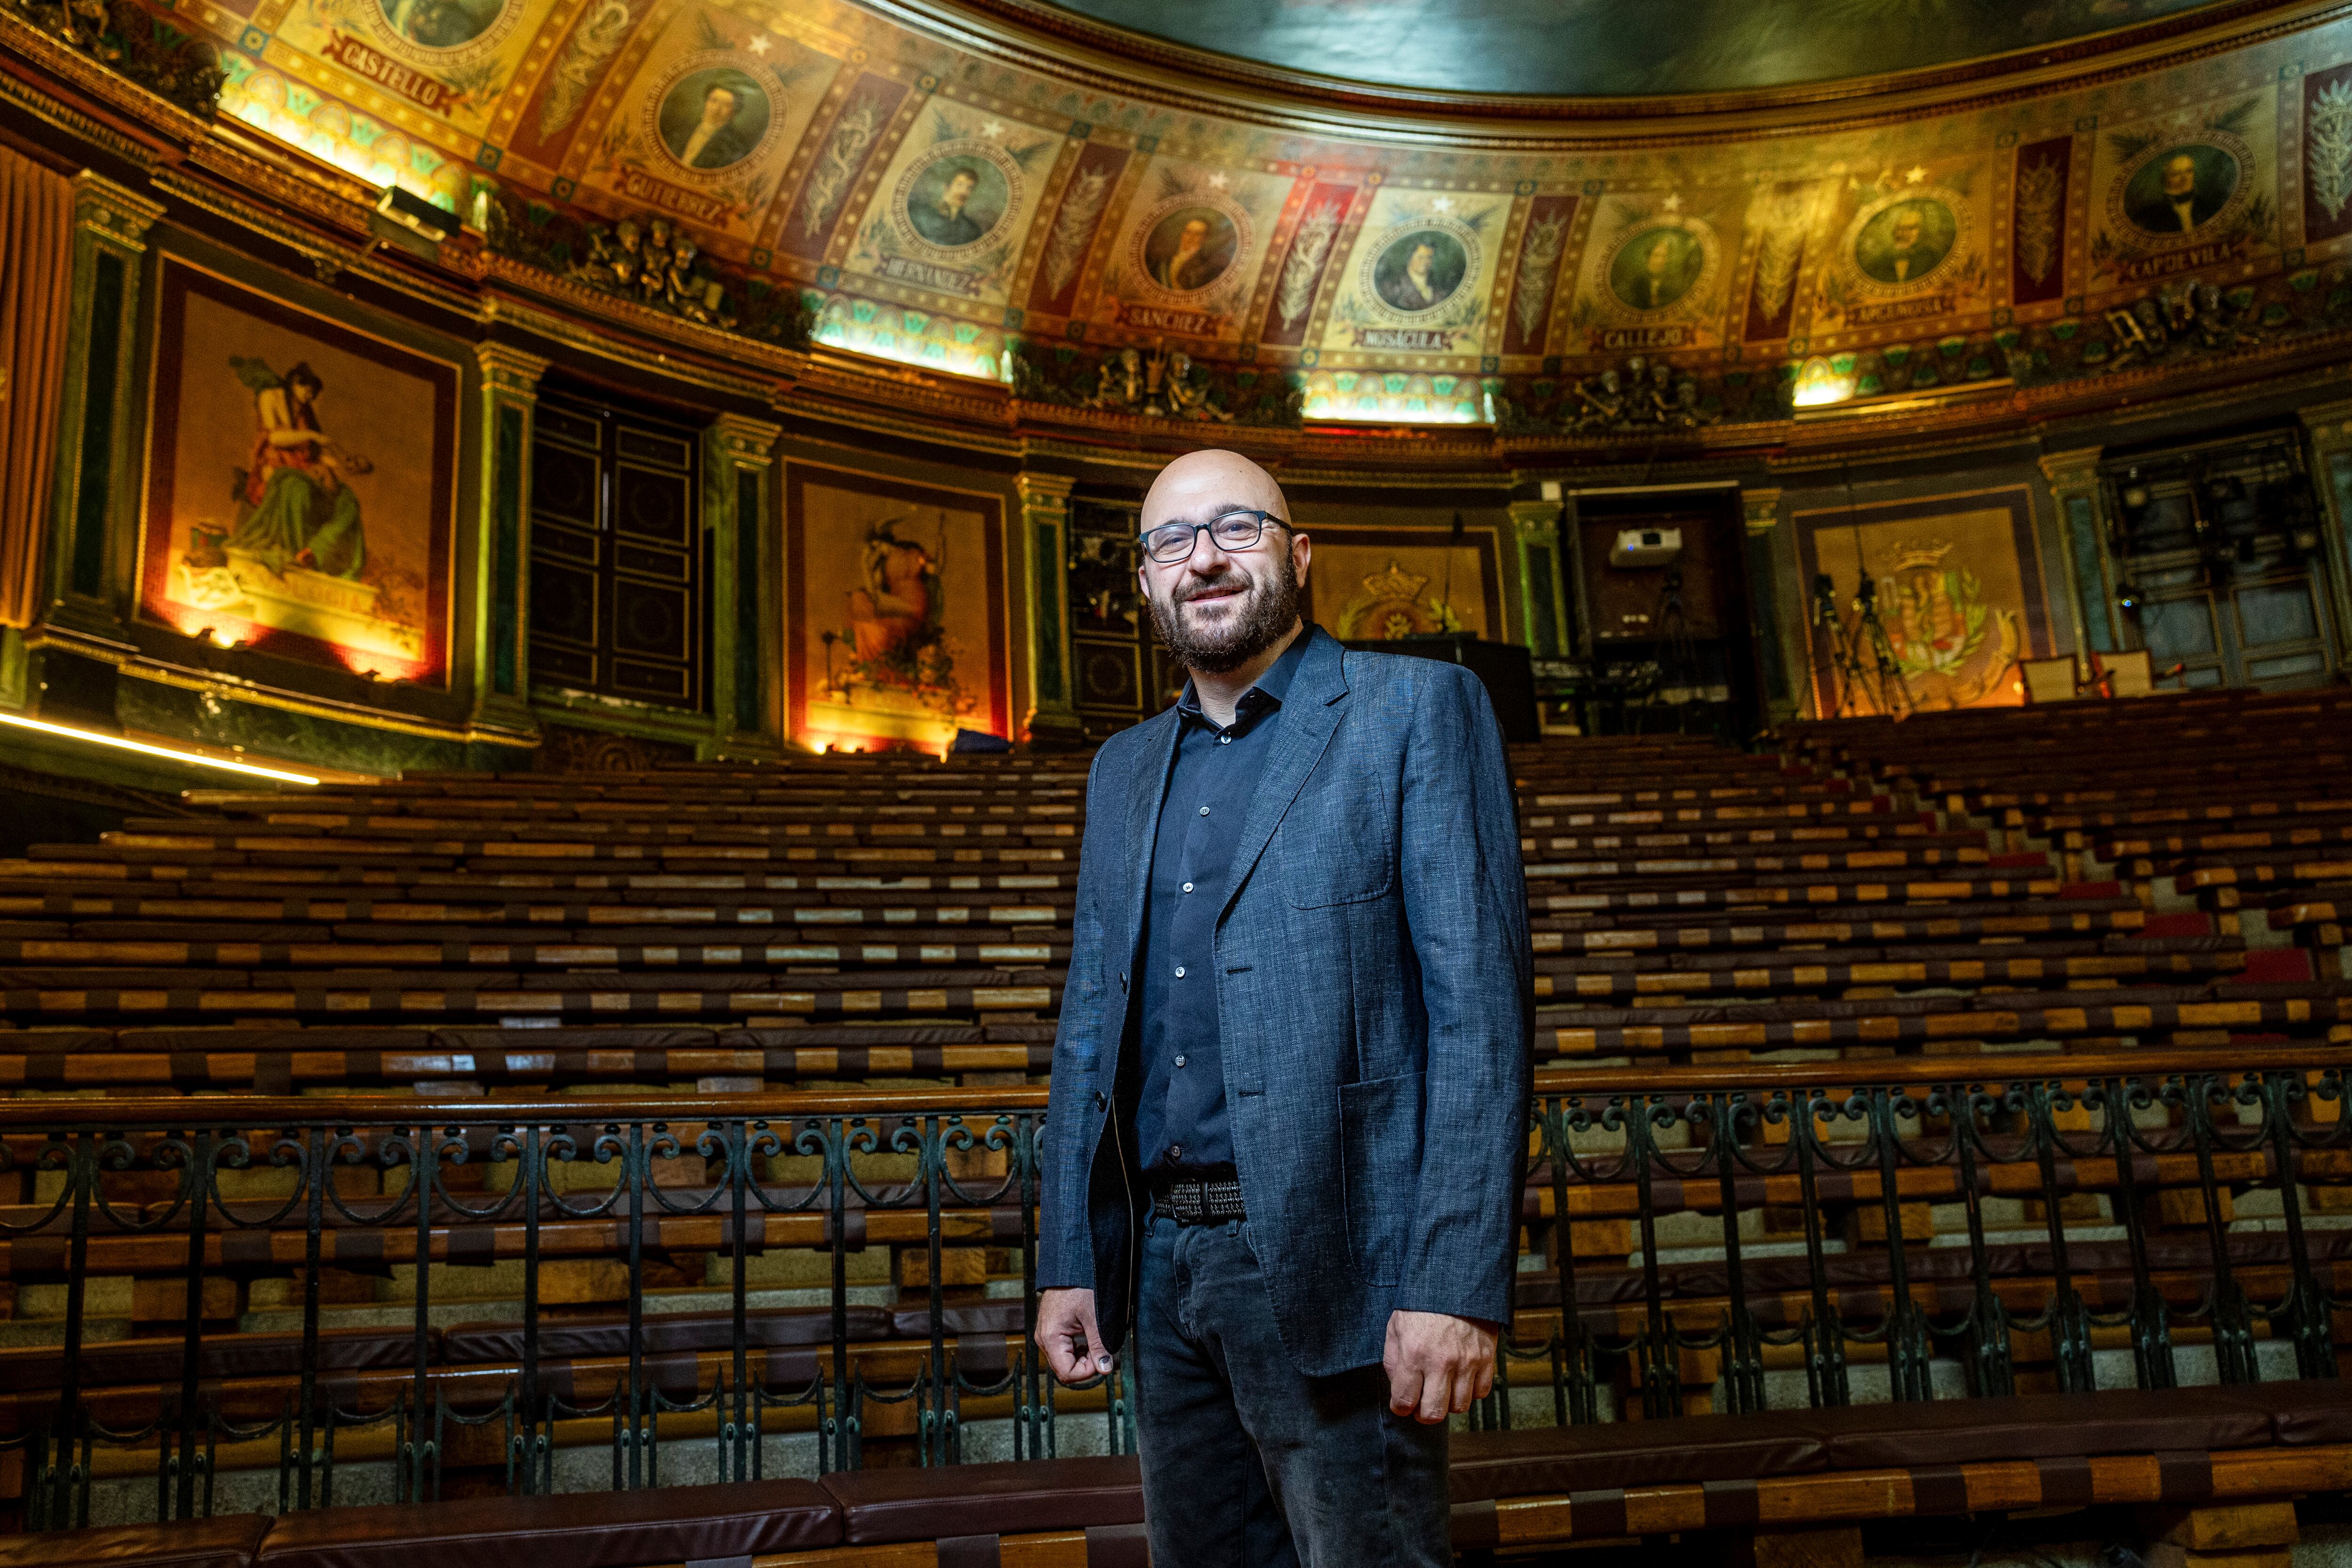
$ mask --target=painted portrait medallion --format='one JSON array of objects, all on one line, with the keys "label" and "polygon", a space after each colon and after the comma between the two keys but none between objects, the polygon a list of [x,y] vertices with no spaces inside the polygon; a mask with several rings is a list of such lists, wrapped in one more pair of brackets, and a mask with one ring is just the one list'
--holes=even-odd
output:
[{"label": "painted portrait medallion", "polygon": [[2157,144],[2141,153],[2121,174],[2111,206],[2117,207],[2129,233],[2156,241],[2181,241],[2206,230],[2243,205],[2247,186],[2244,148],[2234,140],[2210,133],[2194,141]]},{"label": "painted portrait medallion", "polygon": [[413,63],[444,69],[488,56],[513,29],[526,7],[522,0],[371,0],[363,14],[374,42],[388,54]]},{"label": "painted portrait medallion", "polygon": [[783,110],[782,85],[767,68],[732,51],[707,50],[687,56],[674,64],[647,100],[648,132],[679,173],[708,179],[726,179],[737,174],[768,142]]},{"label": "painted portrait medallion", "polygon": [[1164,204],[1140,225],[1139,264],[1141,275],[1159,291],[1171,296],[1196,297],[1226,280],[1246,243],[1245,216],[1231,204],[1212,205],[1189,195]]},{"label": "painted portrait medallion", "polygon": [[1693,225],[1682,221],[1637,226],[1619,242],[1610,257],[1606,276],[1609,293],[1619,307],[1645,316],[1672,310],[1690,298],[1711,269],[1715,257],[1710,235]]},{"label": "painted portrait medallion", "polygon": [[1437,310],[1454,299],[1476,268],[1474,243],[1454,226],[1413,225],[1386,238],[1377,248],[1370,268],[1371,291],[1387,309],[1410,318]]},{"label": "painted portrait medallion", "polygon": [[963,253],[996,236],[1017,207],[1021,174],[1018,164],[1001,149],[988,142],[966,138],[940,142],[904,170],[891,205],[891,218],[901,237],[934,253]]},{"label": "painted portrait medallion", "polygon": [[1871,281],[1891,288],[1905,288],[1927,281],[1953,257],[1961,226],[1953,205],[1939,195],[1905,195],[1874,205],[1858,222],[1850,251],[1854,267]]}]

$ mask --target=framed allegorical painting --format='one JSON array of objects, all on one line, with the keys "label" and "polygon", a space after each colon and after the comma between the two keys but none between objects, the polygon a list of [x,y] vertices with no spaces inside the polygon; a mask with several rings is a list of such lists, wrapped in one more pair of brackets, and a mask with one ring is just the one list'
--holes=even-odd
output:
[{"label": "framed allegorical painting", "polygon": [[1315,546],[1306,585],[1306,616],[1342,640],[1389,640],[1432,633],[1462,632],[1490,640],[1510,640],[1504,618],[1498,543],[1491,528],[1468,528],[1456,539],[1449,530],[1318,525],[1304,525]]},{"label": "framed allegorical painting", "polygon": [[1003,503],[993,496],[909,483],[847,470],[793,462],[786,469],[788,731],[804,744],[854,749],[940,748],[961,728],[1013,737]]},{"label": "framed allegorical painting", "polygon": [[295,307],[167,256],[163,262],[142,529],[140,599],[142,615],[182,632],[311,662],[435,687],[446,685],[460,368]]},{"label": "framed allegorical painting", "polygon": [[[2046,656],[2052,648],[2048,606],[2026,487],[2009,487],[1949,496],[1796,512],[1801,567],[1809,584],[1818,573],[1829,575],[1843,618],[1853,626],[1857,584],[1865,574],[1874,582],[1877,616],[1915,707],[1920,710],[2013,705],[2022,700],[2014,667],[2020,658]],[[1822,628],[1809,624],[1807,631],[1818,712],[1832,710],[1844,688]],[[1876,710],[1859,688],[1853,694],[1862,712]]]}]

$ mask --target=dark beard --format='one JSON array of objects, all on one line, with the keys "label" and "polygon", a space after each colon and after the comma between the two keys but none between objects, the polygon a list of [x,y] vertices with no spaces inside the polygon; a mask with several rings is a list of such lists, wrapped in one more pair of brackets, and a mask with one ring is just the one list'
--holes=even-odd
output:
[{"label": "dark beard", "polygon": [[[1275,561],[1273,574],[1247,594],[1244,609],[1227,627],[1216,633],[1194,634],[1180,625],[1181,602],[1164,607],[1156,596],[1146,599],[1156,630],[1171,653],[1188,669],[1220,675],[1242,667],[1286,635],[1298,620],[1299,585],[1293,560],[1286,548],[1268,552]],[[1239,584],[1239,574],[1189,584],[1189,596]]]}]

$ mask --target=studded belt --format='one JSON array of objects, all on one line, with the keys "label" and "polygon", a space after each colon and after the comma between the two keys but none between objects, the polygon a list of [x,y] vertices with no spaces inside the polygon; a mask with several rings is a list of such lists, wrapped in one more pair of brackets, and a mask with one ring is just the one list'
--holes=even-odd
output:
[{"label": "studded belt", "polygon": [[1236,1179],[1155,1181],[1152,1185],[1153,1210],[1184,1226],[1246,1219],[1240,1182]]}]

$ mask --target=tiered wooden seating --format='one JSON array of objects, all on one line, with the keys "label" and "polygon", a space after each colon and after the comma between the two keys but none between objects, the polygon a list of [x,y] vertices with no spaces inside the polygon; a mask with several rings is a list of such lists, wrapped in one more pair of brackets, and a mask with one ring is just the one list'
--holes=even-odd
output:
[{"label": "tiered wooden seating", "polygon": [[[1082,759],[820,759],[589,778],[436,776],[287,795],[220,792],[193,797],[218,820],[134,822],[100,845],[44,847],[0,870],[0,1087],[28,1096],[294,1095],[415,1094],[438,1103],[568,1097],[584,1125],[625,1115],[646,1095],[700,1095],[708,1115],[758,1089],[984,1089],[1043,1082],[1068,946],[1085,774]],[[1748,755],[1684,740],[1556,743],[1516,753],[1537,965],[1538,1064],[1737,1071],[1808,1058],[2071,1052],[2086,1068],[2139,1049],[2352,1039],[2348,989],[2249,944],[2231,905],[2172,889],[2179,877],[2304,863],[2352,799],[2300,771],[2328,750],[2333,699],[2298,699],[2245,719],[2200,699],[1798,729],[1783,754]],[[1740,1178],[1740,1205],[1761,1221],[1740,1287],[1769,1371],[1801,1372],[1811,1314],[1868,1325],[1903,1299],[1942,1319],[1969,1310],[1980,1286],[2021,1319],[2043,1310],[2062,1270],[2094,1313],[2129,1309],[2142,1280],[2176,1310],[2175,1343],[2210,1339],[2195,1318],[2218,1267],[2192,1152],[2135,1160],[2131,1193],[2150,1216],[2139,1257],[2114,1227],[2124,1190],[2112,1161],[1995,1163],[1981,1175],[1988,1278],[1974,1279],[1950,1172],[1905,1173],[1900,1291],[1874,1172]],[[846,1361],[873,1388],[904,1387],[940,1352],[982,1383],[1022,1364],[1021,1210],[943,1201],[937,1323],[928,1214],[901,1162],[857,1156],[876,1201],[845,1205],[845,1309],[821,1306],[835,1229],[824,1208],[761,1216],[749,1246],[748,1375],[780,1394]],[[1628,1347],[1657,1328],[1708,1333],[1732,1302],[1712,1184],[1660,1182],[1589,1180],[1538,1162],[1528,1179],[1516,1379],[1542,1378],[1543,1346],[1582,1336],[1604,1401],[1627,1419],[1728,1406],[1719,1352],[1682,1355],[1664,1405]],[[517,1215],[357,1226],[328,1210],[320,1235],[323,1377],[349,1408],[378,1408],[405,1390],[479,1409],[521,1374],[520,1299],[469,1275],[523,1254]],[[680,1401],[731,1373],[731,1222],[647,1211],[637,1273],[615,1272],[624,1223],[558,1213],[548,1197],[538,1224],[542,1386],[589,1405],[636,1376]],[[220,1195],[243,1229],[215,1221],[205,1239],[203,1390],[227,1419],[270,1419],[297,1384],[306,1230],[263,1172],[223,1173]],[[92,1215],[90,1320],[124,1342],[84,1352],[84,1403],[112,1429],[132,1430],[171,1407],[182,1384],[188,1234],[167,1173],[108,1177],[152,1234]],[[55,1225],[0,1245],[12,1350],[0,1350],[0,1432],[54,1406],[64,1251]],[[2336,1293],[2352,1285],[2352,1154],[2306,1151],[2313,1262]],[[2274,1228],[2223,1233],[2219,1256],[2256,1300],[2276,1299],[2293,1272]],[[59,1189],[17,1137],[0,1224],[36,1223]],[[675,1207],[698,1204],[720,1170],[688,1152],[653,1176]],[[365,1163],[337,1177],[364,1213],[397,1199],[406,1170]],[[2026,1331],[2011,1346],[2020,1389],[2056,1387],[2050,1337]],[[805,1159],[754,1167],[772,1203],[800,1205],[819,1174]],[[2261,1156],[2221,1155],[2215,1179],[2240,1194],[2277,1180]],[[478,1161],[441,1171],[451,1195],[485,1205],[501,1192]],[[2189,761],[2142,769],[2117,707]],[[914,1405],[866,1408],[876,1452],[913,1431]],[[2282,744],[2295,768],[2194,759]],[[647,1303],[635,1363],[623,1306],[633,1280]],[[1818,1292],[1803,1243],[1809,1205],[1830,1283]],[[451,1463],[495,1463],[495,1446],[458,1434]],[[814,1407],[770,1412],[771,1431],[815,1422]],[[434,1304],[412,1318],[421,1248]],[[967,1401],[970,1419],[1010,1413],[995,1399]],[[2050,1209],[2074,1238],[2061,1270]],[[579,1421],[560,1440],[611,1441]]]}]

